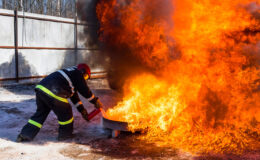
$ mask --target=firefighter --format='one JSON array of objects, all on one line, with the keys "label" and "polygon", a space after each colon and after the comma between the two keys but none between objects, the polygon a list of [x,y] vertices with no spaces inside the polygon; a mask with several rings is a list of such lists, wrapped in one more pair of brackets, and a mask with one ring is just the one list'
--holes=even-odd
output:
[{"label": "firefighter", "polygon": [[86,84],[86,80],[89,79],[91,74],[90,69],[87,64],[79,64],[76,68],[76,66],[69,68],[59,70],[49,75],[41,81],[35,88],[37,109],[33,116],[29,120],[28,122],[22,129],[16,140],[17,142],[32,141],[39,131],[51,110],[54,112],[58,119],[59,126],[58,135],[58,140],[60,141],[68,139],[73,137],[73,124],[74,120],[72,112],[72,108],[68,102],[69,98],[74,105],[81,114],[84,119],[88,121],[88,113],[80,100],[78,93],[79,93],[84,97],[88,99],[90,103],[94,104],[95,108],[103,108],[102,104],[99,99],[99,98],[94,95]]}]

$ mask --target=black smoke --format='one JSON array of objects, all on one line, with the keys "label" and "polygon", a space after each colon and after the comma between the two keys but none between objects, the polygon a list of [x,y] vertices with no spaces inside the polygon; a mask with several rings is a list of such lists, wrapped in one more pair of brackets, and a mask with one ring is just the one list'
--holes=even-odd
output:
[{"label": "black smoke", "polygon": [[[149,44],[140,45],[136,42],[138,39],[138,34],[134,31],[127,30],[124,21],[128,13],[123,12],[129,8],[135,2],[136,11],[140,15],[137,20],[141,24],[135,27],[152,26],[157,25],[161,21],[168,22],[168,29],[173,26],[170,15],[173,10],[173,6],[171,4],[171,0],[143,0],[145,1],[137,0],[91,0],[83,1],[83,0],[78,3],[79,14],[81,19],[87,22],[97,22],[98,30],[97,34],[99,38],[99,46],[103,55],[110,58],[110,63],[107,69],[108,74],[108,78],[111,88],[120,90],[129,77],[145,72],[156,74],[161,67],[169,61],[162,62],[160,57],[153,56],[149,57],[149,52],[154,52],[154,46]],[[143,61],[141,57],[137,55],[143,52],[147,50],[150,63],[149,65]],[[157,36],[157,41],[162,41],[167,44],[169,40],[172,41],[167,35],[168,33]],[[171,54],[175,48],[169,45],[169,51],[168,55],[169,59],[177,57]],[[122,40],[121,36],[129,37],[129,40]],[[97,5],[99,5],[100,12],[97,14],[96,9]],[[106,19],[106,23],[102,22],[102,19]],[[115,1],[116,5],[113,4]]]}]

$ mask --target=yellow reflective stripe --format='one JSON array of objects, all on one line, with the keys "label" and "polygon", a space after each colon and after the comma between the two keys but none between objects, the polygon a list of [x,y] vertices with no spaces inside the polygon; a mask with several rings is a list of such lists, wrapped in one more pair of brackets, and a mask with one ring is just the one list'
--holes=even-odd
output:
[{"label": "yellow reflective stripe", "polygon": [[41,126],[43,125],[39,123],[30,119],[29,119],[28,123],[29,123],[39,128],[43,127]]},{"label": "yellow reflective stripe", "polygon": [[73,117],[69,120],[64,122],[59,121],[57,122],[61,125],[65,125],[69,124],[73,122],[74,118]]},{"label": "yellow reflective stripe", "polygon": [[41,85],[37,85],[36,88],[40,89],[44,92],[51,96],[52,97],[58,100],[63,102],[68,103],[68,100],[65,98],[64,98],[57,96],[48,89]]}]

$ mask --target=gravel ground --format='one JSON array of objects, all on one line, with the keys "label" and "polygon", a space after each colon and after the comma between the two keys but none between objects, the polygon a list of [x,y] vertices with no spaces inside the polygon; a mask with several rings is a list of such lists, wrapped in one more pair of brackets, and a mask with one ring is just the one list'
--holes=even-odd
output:
[{"label": "gravel ground", "polygon": [[[195,157],[190,154],[169,148],[160,147],[153,144],[148,144],[143,141],[137,140],[138,134],[122,133],[118,138],[110,138],[112,133],[108,130],[103,128],[100,121],[101,117],[100,114],[88,123],[82,119],[80,115],[74,107],[73,111],[75,120],[74,125],[74,130],[75,138],[64,142],[58,142],[56,139],[57,135],[58,123],[55,115],[51,112],[44,124],[42,129],[36,137],[33,142],[27,143],[16,143],[15,140],[20,131],[34,112],[36,108],[34,90],[34,85],[13,85],[6,87],[0,87],[0,94],[0,159],[3,160],[38,160],[36,159],[43,160],[47,159],[58,160],[85,159],[163,159],[184,160],[189,159],[204,160],[215,160],[224,159],[228,160],[233,159],[250,159],[255,160],[260,159],[260,153],[251,153],[242,157],[237,156],[221,155]],[[116,92],[111,90],[106,87],[95,87],[95,83],[91,83],[90,87],[94,93],[99,97],[106,107],[106,109],[115,105],[120,98],[120,95]],[[83,102],[88,111],[94,109],[92,105],[84,100]]]}]

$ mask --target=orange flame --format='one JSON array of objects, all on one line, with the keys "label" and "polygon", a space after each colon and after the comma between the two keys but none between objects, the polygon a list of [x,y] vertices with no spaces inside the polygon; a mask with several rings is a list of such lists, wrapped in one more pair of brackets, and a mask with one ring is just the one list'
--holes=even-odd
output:
[{"label": "orange flame", "polygon": [[[124,98],[114,108],[107,111],[108,117],[115,120],[129,122],[131,131],[142,129],[148,132],[142,138],[148,141],[183,149],[194,153],[207,152],[232,152],[241,153],[247,150],[260,149],[260,54],[260,1],[244,0],[228,0],[224,1],[206,0],[195,1],[191,0],[167,0],[163,3],[159,0],[134,0],[130,2],[125,0],[101,1],[97,7],[97,13],[101,23],[102,41],[108,45],[125,45],[130,48],[132,53],[146,66],[154,70],[154,74],[145,73],[130,78],[124,87]],[[162,12],[165,6],[167,11]]]}]

